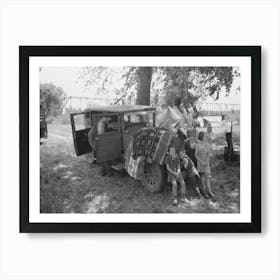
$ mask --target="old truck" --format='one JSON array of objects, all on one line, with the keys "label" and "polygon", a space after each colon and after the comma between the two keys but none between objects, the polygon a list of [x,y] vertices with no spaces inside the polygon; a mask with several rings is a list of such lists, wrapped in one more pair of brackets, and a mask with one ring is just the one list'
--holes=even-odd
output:
[{"label": "old truck", "polygon": [[119,169],[123,168],[129,159],[131,154],[137,157],[141,156],[145,158],[143,170],[140,180],[145,189],[151,192],[157,192],[161,191],[166,182],[166,169],[164,163],[164,159],[170,142],[172,138],[172,134],[166,129],[162,127],[156,127],[156,109],[148,106],[137,105],[131,106],[123,105],[125,106],[108,106],[98,107],[90,111],[70,114],[71,124],[75,150],[77,156],[92,152],[88,139],[88,132],[92,127],[96,127],[101,118],[105,116],[110,118],[109,125],[110,129],[95,137],[95,154],[97,163],[110,162],[113,169]]}]

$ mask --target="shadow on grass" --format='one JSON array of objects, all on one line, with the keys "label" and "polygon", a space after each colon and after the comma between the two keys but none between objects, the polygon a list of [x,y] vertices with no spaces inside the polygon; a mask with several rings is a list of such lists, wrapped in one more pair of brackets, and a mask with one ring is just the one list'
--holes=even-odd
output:
[{"label": "shadow on grass", "polygon": [[170,188],[164,193],[153,194],[146,192],[140,183],[127,176],[102,177],[100,174],[99,166],[90,164],[91,159],[89,155],[77,157],[74,152],[72,141],[60,141],[57,139],[49,139],[44,144],[40,146],[40,209],[41,213],[238,213],[240,210],[240,187],[239,189],[240,180],[239,176],[240,170],[240,166],[229,166],[221,159],[214,157],[211,162],[212,174],[212,189],[215,194],[215,198],[211,200],[207,199],[193,199],[190,204],[181,203],[176,207],[172,207],[172,196]]}]

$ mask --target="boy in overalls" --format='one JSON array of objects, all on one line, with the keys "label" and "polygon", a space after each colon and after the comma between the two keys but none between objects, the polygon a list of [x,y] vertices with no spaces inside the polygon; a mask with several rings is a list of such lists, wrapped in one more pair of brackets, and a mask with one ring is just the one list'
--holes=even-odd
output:
[{"label": "boy in overalls", "polygon": [[182,199],[181,197],[182,202],[189,202],[189,201],[186,197],[186,188],[184,180],[181,172],[180,165],[180,161],[178,156],[177,156],[175,147],[171,146],[169,150],[169,154],[166,157],[165,162],[167,170],[168,176],[168,182],[171,182],[173,195],[174,197],[173,204],[175,207],[178,203],[178,198],[177,183],[178,181],[181,187],[181,193]]}]

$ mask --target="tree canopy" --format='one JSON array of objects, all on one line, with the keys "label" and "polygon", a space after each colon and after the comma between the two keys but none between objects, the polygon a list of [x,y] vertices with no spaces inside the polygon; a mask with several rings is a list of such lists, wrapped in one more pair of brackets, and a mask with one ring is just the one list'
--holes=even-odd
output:
[{"label": "tree canopy", "polygon": [[238,70],[232,67],[166,67],[164,70],[166,74],[166,79],[165,91],[166,89],[165,102],[166,104],[170,105],[174,104],[174,100],[179,96],[186,107],[194,105],[196,101],[200,100],[203,101],[206,97],[211,96],[214,100],[218,100],[221,92],[222,88],[225,88],[226,93],[229,94],[233,81],[234,77],[237,77],[239,74]]},{"label": "tree canopy", "polygon": [[86,67],[82,69],[79,80],[83,82],[86,90],[92,88],[101,95],[106,94],[113,94],[115,98],[114,103],[119,104],[133,103],[145,105],[165,106],[169,105],[173,106],[176,98],[180,98],[184,106],[193,106],[199,100],[204,101],[209,95],[215,100],[219,99],[222,88],[229,95],[234,78],[240,75],[238,67]]},{"label": "tree canopy", "polygon": [[46,109],[46,113],[48,117],[53,116],[51,117],[56,117],[59,113],[60,115],[63,106],[63,102],[66,96],[64,92],[61,87],[57,87],[51,83],[41,83],[40,86],[40,104],[44,104],[43,105]]}]

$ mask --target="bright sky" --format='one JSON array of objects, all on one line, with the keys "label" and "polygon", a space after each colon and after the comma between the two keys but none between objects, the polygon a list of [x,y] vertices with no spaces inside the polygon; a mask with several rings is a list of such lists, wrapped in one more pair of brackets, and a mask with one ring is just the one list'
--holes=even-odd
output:
[{"label": "bright sky", "polygon": [[79,72],[82,69],[78,67],[43,67],[40,73],[40,83],[52,83],[56,86],[57,86],[61,87],[68,96],[90,96],[90,93],[85,93],[83,92],[84,88],[83,84],[82,84],[76,80],[78,80]]},{"label": "bright sky", "polygon": [[[98,95],[92,91],[84,92],[84,87],[82,83],[78,81],[79,71],[82,69],[79,67],[43,67],[40,73],[40,83],[52,83],[56,86],[61,87],[68,96],[72,96],[95,97]],[[227,96],[223,93],[221,93],[219,100],[216,102],[221,103],[236,104],[240,104],[240,94],[235,94],[235,88],[239,85],[239,79],[233,82],[232,90],[231,95]],[[209,98],[206,102],[213,102],[213,99]]]}]

